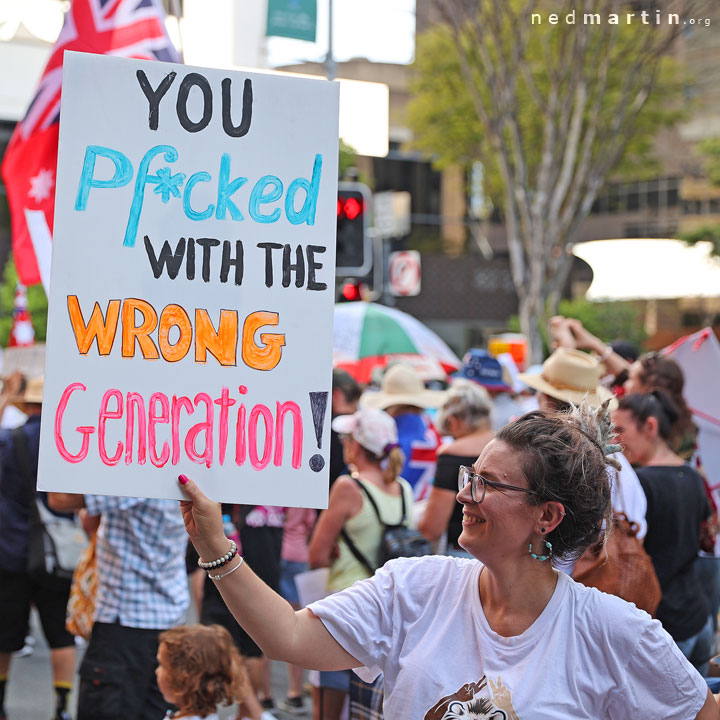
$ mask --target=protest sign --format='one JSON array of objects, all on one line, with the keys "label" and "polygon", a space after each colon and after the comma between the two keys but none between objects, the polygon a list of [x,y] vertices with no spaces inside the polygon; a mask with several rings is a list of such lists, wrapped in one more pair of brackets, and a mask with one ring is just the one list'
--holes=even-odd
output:
[{"label": "protest sign", "polygon": [[38,487],[45,490],[179,499],[177,475],[185,472],[217,501],[321,507],[327,503],[338,142],[338,89],[327,81],[268,74],[214,70],[77,53],[65,53],[44,399]]}]

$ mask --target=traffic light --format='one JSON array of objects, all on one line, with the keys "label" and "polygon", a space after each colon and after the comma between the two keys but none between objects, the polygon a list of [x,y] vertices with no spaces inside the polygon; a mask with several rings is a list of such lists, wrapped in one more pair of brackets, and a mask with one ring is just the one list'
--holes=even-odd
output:
[{"label": "traffic light", "polygon": [[364,294],[366,293],[367,289],[365,285],[359,281],[348,279],[342,284],[339,296],[337,300],[338,303],[349,302],[354,302],[363,300]]},{"label": "traffic light", "polygon": [[372,251],[370,234],[368,230],[370,223],[370,207],[371,195],[368,187],[362,183],[346,182],[340,182],[338,186],[336,273],[352,276],[363,276],[368,274],[372,267]]}]

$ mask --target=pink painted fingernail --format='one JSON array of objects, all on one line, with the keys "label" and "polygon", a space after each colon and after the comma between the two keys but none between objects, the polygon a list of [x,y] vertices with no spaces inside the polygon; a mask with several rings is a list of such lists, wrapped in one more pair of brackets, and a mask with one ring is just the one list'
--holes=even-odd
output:
[{"label": "pink painted fingernail", "polygon": [[185,485],[189,482],[189,478],[183,474],[178,475],[178,479],[181,485]]}]

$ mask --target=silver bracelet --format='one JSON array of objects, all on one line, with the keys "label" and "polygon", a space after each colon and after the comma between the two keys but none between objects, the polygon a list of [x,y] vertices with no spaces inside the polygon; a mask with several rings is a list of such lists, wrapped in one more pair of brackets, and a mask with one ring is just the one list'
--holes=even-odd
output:
[{"label": "silver bracelet", "polygon": [[604,363],[610,356],[614,351],[611,345],[606,345],[604,352],[599,356],[598,361],[600,363]]},{"label": "silver bracelet", "polygon": [[238,564],[228,572],[218,575],[212,575],[208,573],[208,577],[213,581],[217,581],[232,574],[234,572],[244,563],[244,557],[240,556]]},{"label": "silver bracelet", "polygon": [[215,560],[209,562],[205,562],[198,558],[197,565],[204,570],[210,570],[217,567],[221,567],[229,562],[237,553],[237,546],[234,540],[228,539],[230,543],[230,548],[226,554]]}]

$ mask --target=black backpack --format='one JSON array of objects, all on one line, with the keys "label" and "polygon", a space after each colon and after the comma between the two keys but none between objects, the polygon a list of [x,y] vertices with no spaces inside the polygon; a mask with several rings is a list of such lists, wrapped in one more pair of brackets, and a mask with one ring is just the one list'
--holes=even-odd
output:
[{"label": "black backpack", "polygon": [[404,488],[401,487],[402,517],[399,524],[387,524],[383,522],[377,505],[371,494],[359,479],[353,476],[353,478],[366,496],[374,510],[382,529],[382,533],[377,566],[373,566],[355,545],[344,527],[340,535],[354,556],[371,575],[389,560],[402,557],[419,557],[433,553],[430,542],[417,530],[406,526],[406,509]]}]

